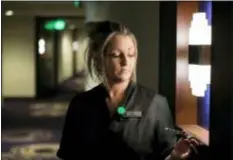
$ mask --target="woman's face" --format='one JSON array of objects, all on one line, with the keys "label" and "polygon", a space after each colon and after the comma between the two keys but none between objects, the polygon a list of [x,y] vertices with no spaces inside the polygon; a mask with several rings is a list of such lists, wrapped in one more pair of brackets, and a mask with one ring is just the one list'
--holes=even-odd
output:
[{"label": "woman's face", "polygon": [[136,54],[136,47],[134,42],[130,36],[121,35],[117,35],[112,38],[112,39],[107,49],[106,57],[105,58],[106,72],[108,80],[115,81],[113,82],[118,82],[130,80],[133,74],[136,64],[137,55]]}]

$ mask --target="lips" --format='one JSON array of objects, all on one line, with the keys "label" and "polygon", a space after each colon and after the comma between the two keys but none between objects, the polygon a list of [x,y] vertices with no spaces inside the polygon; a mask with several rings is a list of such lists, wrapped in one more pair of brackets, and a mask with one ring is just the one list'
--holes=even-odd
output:
[{"label": "lips", "polygon": [[129,69],[127,68],[121,68],[121,71],[129,71]]},{"label": "lips", "polygon": [[122,70],[120,71],[122,72],[129,72],[129,70],[124,69]]}]

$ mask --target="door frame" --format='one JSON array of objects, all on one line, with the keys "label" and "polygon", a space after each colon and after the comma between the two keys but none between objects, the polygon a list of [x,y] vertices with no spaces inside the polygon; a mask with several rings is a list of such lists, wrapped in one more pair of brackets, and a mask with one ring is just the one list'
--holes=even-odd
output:
[{"label": "door frame", "polygon": [[[48,98],[46,97],[50,94],[48,90],[48,94],[44,95],[41,89],[42,86],[41,85],[39,80],[40,76],[39,74],[40,72],[39,59],[40,58],[38,52],[38,41],[40,37],[40,31],[41,23],[43,23],[43,21],[57,19],[78,19],[76,20],[83,19],[84,21],[84,17],[80,16],[35,16],[35,44],[34,42],[35,50],[35,80],[36,92],[35,99],[41,99]],[[59,62],[58,55],[58,41],[59,31],[54,31],[54,41],[55,39],[53,54],[54,59],[55,57],[54,64],[54,83],[55,89],[58,84],[58,60]],[[73,72],[76,71],[76,68],[73,68]],[[77,53],[73,53],[73,58],[74,56]],[[74,59],[75,63],[76,65],[76,59]],[[75,67],[74,64],[73,67]]]}]

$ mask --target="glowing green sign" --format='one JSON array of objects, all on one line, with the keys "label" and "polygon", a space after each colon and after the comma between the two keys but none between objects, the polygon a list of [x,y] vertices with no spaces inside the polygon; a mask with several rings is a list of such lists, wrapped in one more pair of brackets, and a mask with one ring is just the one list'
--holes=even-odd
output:
[{"label": "glowing green sign", "polygon": [[74,0],[74,5],[75,7],[79,7],[80,5],[80,1],[78,0]]},{"label": "glowing green sign", "polygon": [[48,30],[64,30],[66,26],[66,22],[63,20],[59,19],[57,20],[53,20],[46,22],[46,24],[44,26],[45,29]]}]

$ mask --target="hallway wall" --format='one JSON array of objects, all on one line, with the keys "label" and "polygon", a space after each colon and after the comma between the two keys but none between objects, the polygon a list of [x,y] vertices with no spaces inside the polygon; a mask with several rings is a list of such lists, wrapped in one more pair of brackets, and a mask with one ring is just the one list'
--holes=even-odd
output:
[{"label": "hallway wall", "polygon": [[34,43],[35,34],[34,27],[34,21],[33,17],[29,16],[17,17],[7,17],[3,16],[2,29],[2,70],[2,88],[3,86],[2,95],[5,97],[31,97],[35,96],[35,64]]},{"label": "hallway wall", "polygon": [[66,30],[62,32],[61,31],[59,38],[59,43],[58,47],[59,54],[58,52],[59,57],[58,62],[58,82],[60,83],[69,78],[73,76],[73,54],[72,41],[73,43],[72,36],[72,31],[70,30]]},{"label": "hallway wall", "polygon": [[88,43],[88,39],[86,35],[82,29],[80,29],[79,32],[79,36],[77,37],[78,45],[78,51],[76,53],[76,63],[77,61],[76,68],[77,72],[83,72],[81,71],[85,70],[86,65],[85,54],[86,48]]},{"label": "hallway wall", "polygon": [[[85,2],[86,12],[86,21],[110,20],[115,20],[123,23],[130,27],[136,36],[138,40],[139,48],[139,58],[137,70],[137,80],[141,83],[157,91],[158,91],[158,86],[159,56],[159,2],[154,1],[148,2],[116,2],[113,1],[109,2]],[[87,83],[88,89],[92,88],[94,86],[99,83],[89,79]]]},{"label": "hallway wall", "polygon": [[[2,88],[3,86],[2,95],[5,98],[24,98],[22,97],[32,98],[36,96],[36,73],[35,67],[36,63],[35,58],[35,19],[34,21],[35,16],[56,16],[58,15],[83,17],[84,13],[83,8],[75,8],[72,2],[13,2],[9,2],[3,1],[2,21],[3,19],[2,28],[2,78]],[[14,10],[14,15],[9,17],[5,16],[4,12],[9,9]]]}]

